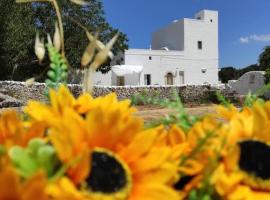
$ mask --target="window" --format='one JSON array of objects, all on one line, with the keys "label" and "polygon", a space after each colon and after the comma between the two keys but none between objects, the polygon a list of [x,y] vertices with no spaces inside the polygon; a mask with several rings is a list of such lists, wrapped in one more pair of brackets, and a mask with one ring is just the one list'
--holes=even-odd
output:
[{"label": "window", "polygon": [[149,60],[152,60],[152,58],[153,57],[149,56]]},{"label": "window", "polygon": [[125,80],[124,76],[117,76],[117,86],[124,86],[125,84]]},{"label": "window", "polygon": [[202,41],[198,41],[197,46],[198,44],[198,49],[201,50],[202,48]]},{"label": "window", "polygon": [[167,73],[166,77],[165,75],[166,81],[166,85],[173,85],[173,74],[169,72],[170,73]]},{"label": "window", "polygon": [[144,77],[144,84],[147,85],[151,85],[151,74],[145,74]]},{"label": "window", "polygon": [[179,74],[180,84],[184,84],[184,71],[179,71]]}]

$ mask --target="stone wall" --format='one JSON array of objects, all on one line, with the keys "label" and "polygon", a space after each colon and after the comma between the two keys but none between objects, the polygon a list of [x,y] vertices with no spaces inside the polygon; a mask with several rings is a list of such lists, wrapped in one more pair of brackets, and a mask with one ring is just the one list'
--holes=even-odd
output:
[{"label": "stone wall", "polygon": [[133,96],[138,94],[142,95],[146,97],[157,97],[165,99],[165,98],[169,98],[169,99],[173,98],[175,92],[180,96],[183,102],[199,102],[207,96],[209,91],[210,91],[212,87],[204,85],[206,86],[146,86],[142,87],[138,86],[133,86],[125,87],[127,86],[119,87],[121,86],[113,87],[96,87],[94,91],[94,96],[100,96],[111,92],[115,92],[117,95],[119,99],[131,98]]},{"label": "stone wall", "polygon": [[[146,96],[152,97],[167,98],[172,98],[175,90],[180,97],[184,103],[200,103],[205,102],[209,99],[209,95],[213,94],[218,88],[213,88],[209,85],[193,86],[185,85],[187,86],[116,86],[107,87],[97,86],[95,87],[93,96],[97,97],[105,95],[111,92],[115,92],[119,99],[131,98],[133,95],[140,94]],[[13,99],[17,99],[24,104],[30,99],[39,100],[45,101],[44,95],[45,85],[44,83],[36,83],[31,86],[27,86],[24,82],[6,81],[0,81],[0,93],[12,97]],[[80,85],[74,84],[72,85],[68,85],[74,95],[77,96],[82,93],[82,89]]]}]

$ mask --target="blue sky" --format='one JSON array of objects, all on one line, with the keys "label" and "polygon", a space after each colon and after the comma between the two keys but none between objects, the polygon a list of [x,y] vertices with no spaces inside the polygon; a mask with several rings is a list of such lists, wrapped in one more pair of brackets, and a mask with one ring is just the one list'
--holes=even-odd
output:
[{"label": "blue sky", "polygon": [[266,45],[270,45],[270,0],[103,0],[106,17],[110,24],[119,29],[128,35],[130,48],[149,48],[151,33],[161,27],[176,19],[187,18],[193,18],[195,13],[202,9],[219,10],[219,35],[220,57],[220,67],[233,66],[240,68],[252,64],[257,63],[258,56]]}]

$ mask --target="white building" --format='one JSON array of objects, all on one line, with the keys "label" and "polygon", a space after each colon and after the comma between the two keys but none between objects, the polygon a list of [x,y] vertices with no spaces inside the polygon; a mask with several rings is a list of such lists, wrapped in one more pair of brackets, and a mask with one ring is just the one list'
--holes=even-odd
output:
[{"label": "white building", "polygon": [[[123,56],[123,64],[127,70],[128,66],[131,70],[127,71],[127,73],[118,73],[112,66],[112,71],[105,75],[96,74],[95,80],[95,84],[100,85],[106,85],[109,83],[112,85],[177,85],[186,84],[190,85],[205,84],[218,84],[218,71],[219,61],[218,38],[218,11],[203,10],[196,14],[194,19],[185,18],[181,20],[176,20],[152,34],[152,40],[151,45],[152,49],[130,49],[126,51]],[[132,72],[133,65],[135,69],[140,65],[142,69],[140,72]],[[105,76],[106,81],[103,81]]]}]

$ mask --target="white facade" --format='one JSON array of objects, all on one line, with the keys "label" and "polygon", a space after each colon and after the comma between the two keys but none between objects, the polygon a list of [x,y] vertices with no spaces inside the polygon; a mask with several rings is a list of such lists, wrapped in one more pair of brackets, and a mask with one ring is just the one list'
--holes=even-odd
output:
[{"label": "white facade", "polygon": [[143,70],[140,74],[128,75],[118,78],[116,74],[112,73],[112,85],[177,85],[186,84],[190,85],[207,84],[218,84],[218,67],[219,63],[218,40],[218,12],[216,11],[203,10],[196,14],[194,19],[188,19],[176,20],[167,26],[153,33],[151,45],[152,49],[130,49],[124,52],[124,65],[139,65],[143,66]]}]

